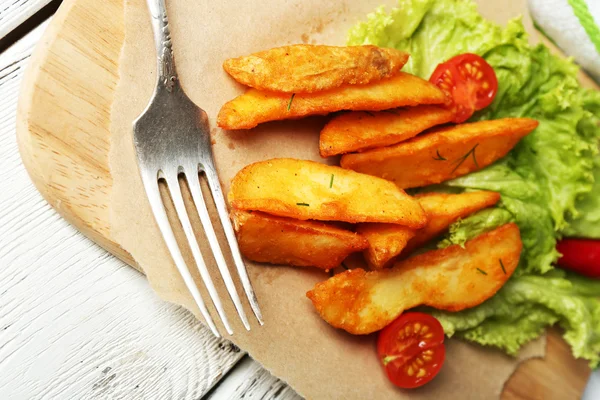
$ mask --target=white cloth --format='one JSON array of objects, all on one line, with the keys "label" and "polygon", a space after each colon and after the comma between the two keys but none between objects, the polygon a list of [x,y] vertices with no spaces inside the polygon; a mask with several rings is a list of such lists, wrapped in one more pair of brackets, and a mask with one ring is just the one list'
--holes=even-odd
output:
[{"label": "white cloth", "polygon": [[[567,55],[573,56],[577,63],[585,69],[595,80],[600,82],[600,55],[598,51],[574,12],[569,0],[528,0],[532,17],[537,24]],[[588,10],[596,25],[600,28],[600,0],[583,0],[587,5]]]}]

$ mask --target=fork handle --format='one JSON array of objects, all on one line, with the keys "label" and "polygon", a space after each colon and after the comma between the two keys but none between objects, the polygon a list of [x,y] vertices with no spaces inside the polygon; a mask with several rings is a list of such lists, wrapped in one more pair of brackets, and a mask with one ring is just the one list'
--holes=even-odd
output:
[{"label": "fork handle", "polygon": [[172,43],[165,0],[146,0],[150,11],[155,44],[157,55],[158,77],[158,85],[163,87],[170,93],[175,86],[179,85],[172,48]]}]

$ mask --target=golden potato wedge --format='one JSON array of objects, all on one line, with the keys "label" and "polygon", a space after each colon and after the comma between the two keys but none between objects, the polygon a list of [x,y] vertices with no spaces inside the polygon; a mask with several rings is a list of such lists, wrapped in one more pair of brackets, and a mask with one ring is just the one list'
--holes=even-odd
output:
[{"label": "golden potato wedge", "polygon": [[476,191],[457,194],[437,193],[427,193],[415,196],[425,211],[428,217],[428,222],[425,227],[417,231],[415,236],[410,240],[404,250],[402,251],[401,256],[408,256],[411,252],[425,244],[438,236],[448,229],[451,224],[462,218],[464,218],[479,210],[493,206],[501,199],[500,193],[488,191]]},{"label": "golden potato wedge", "polygon": [[416,249],[438,236],[449,227],[452,223],[477,211],[495,205],[500,199],[500,194],[496,192],[484,191],[478,191],[458,194],[436,193],[425,193],[415,197],[420,203],[428,217],[428,221],[424,228],[418,230],[391,224],[371,223],[359,224],[355,230],[365,237],[369,243],[369,248],[364,251],[365,258],[371,269],[377,270],[391,266],[399,256],[406,256]]},{"label": "golden potato wedge", "polygon": [[527,118],[506,118],[501,119],[462,124],[450,127],[437,128],[428,133],[390,147],[369,150],[362,153],[345,154],[341,159],[341,167],[391,180],[401,188],[413,188],[442,182],[482,168],[505,156],[517,143],[520,139],[534,130],[538,125],[538,121]]},{"label": "golden potato wedge", "polygon": [[255,163],[245,167],[234,177],[228,197],[230,205],[234,208],[242,210],[256,210],[275,215],[305,220],[339,221],[352,223],[363,222],[388,222],[416,228],[424,227],[427,217],[418,202],[390,182],[377,178],[336,167],[305,160],[285,159],[273,159]]},{"label": "golden potato wedge", "polygon": [[416,107],[378,112],[366,112],[362,111],[346,113],[333,118],[325,126],[321,132],[319,145],[321,157],[325,157],[392,145],[405,141],[434,126],[450,122],[454,115],[451,111],[439,106],[422,105]]},{"label": "golden potato wedge", "polygon": [[369,266],[374,270],[381,269],[390,266],[398,255],[403,251],[410,239],[414,237],[417,231],[414,229],[403,226],[393,224],[371,223],[363,223],[356,226],[356,231],[364,237],[368,242],[368,248],[364,250],[363,254]]},{"label": "golden potato wedge", "polygon": [[427,252],[398,263],[391,269],[367,272],[361,269],[355,269],[344,272],[316,285],[307,295],[322,318],[336,328],[341,328],[353,334],[368,334],[382,329],[406,310],[421,305],[425,305],[449,311],[458,311],[478,305],[495,294],[510,277],[518,264],[522,246],[519,230],[516,224],[510,223],[502,226],[490,232],[485,233],[466,243],[464,248],[458,245],[451,246],[444,249]]},{"label": "golden potato wedge", "polygon": [[248,259],[258,262],[305,267],[314,267],[326,270],[337,267],[349,254],[365,249],[368,245],[366,239],[356,233],[320,222],[310,221],[302,221],[294,219],[274,216],[255,211],[251,212],[237,210],[233,210],[231,214],[241,253]]},{"label": "golden potato wedge", "polygon": [[320,45],[299,44],[281,47],[259,52],[247,56],[225,60],[223,68],[237,81],[243,84],[260,90],[290,93],[310,93],[332,89],[345,84],[366,84],[395,75],[406,63],[409,57],[408,53],[397,50],[370,45],[343,47]]},{"label": "golden potato wedge", "polygon": [[225,104],[221,109],[217,118],[217,125],[224,129],[250,129],[263,122],[288,119],[294,119],[311,115],[323,115],[342,110],[372,110],[376,111],[406,106],[413,106],[421,104],[440,104],[446,102],[446,96],[438,87],[416,76],[400,72],[393,77],[363,85],[345,85],[324,92],[290,94],[250,89],[243,94]]}]

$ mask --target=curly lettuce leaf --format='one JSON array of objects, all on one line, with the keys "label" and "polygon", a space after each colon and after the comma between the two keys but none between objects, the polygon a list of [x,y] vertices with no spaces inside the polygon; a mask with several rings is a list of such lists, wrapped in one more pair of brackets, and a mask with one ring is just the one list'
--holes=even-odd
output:
[{"label": "curly lettuce leaf", "polygon": [[468,52],[483,55],[503,43],[510,42],[516,37],[523,39],[520,44],[527,46],[524,29],[518,21],[513,21],[504,29],[485,19],[478,13],[476,4],[472,1],[450,0],[400,0],[397,6],[388,13],[383,6],[367,16],[367,21],[358,24],[349,32],[348,45],[374,44],[383,47],[390,47],[405,50],[412,56],[402,70],[428,79],[438,64],[447,60],[455,55]]},{"label": "curly lettuce leaf", "polygon": [[583,237],[587,238],[600,239],[600,158],[596,158],[595,162],[594,175],[595,181],[591,192],[584,195],[577,201],[576,208],[579,214],[569,220],[569,224],[564,231],[565,236],[574,237]]},{"label": "curly lettuce leaf", "polygon": [[[600,183],[594,187],[593,165],[600,134],[600,93],[581,88],[577,80],[577,67],[569,60],[553,56],[545,46],[530,46],[522,23],[518,18],[501,27],[482,18],[471,0],[400,0],[397,7],[387,11],[382,6],[352,29],[349,38],[349,45],[372,44],[409,51],[411,58],[404,70],[428,79],[437,65],[455,55],[467,52],[479,54],[494,67],[499,81],[498,93],[492,105],[473,116],[472,120],[512,117],[531,117],[540,121],[539,127],[524,139],[502,160],[482,170],[445,183],[452,190],[493,190],[501,193],[503,199],[496,208],[484,210],[454,224],[447,236],[439,245],[461,244],[481,233],[513,220],[519,225],[524,246],[520,263],[513,277],[497,295],[476,308],[456,313],[436,313],[443,321],[448,334],[454,333],[468,340],[501,348],[512,354],[523,344],[541,334],[546,326],[558,323],[565,329],[565,338],[571,345],[576,356],[587,358],[592,365],[598,365],[600,325],[598,314],[600,289],[594,285],[590,290],[597,291],[583,293],[589,282],[552,270],[558,254],[554,246],[563,233],[587,237],[600,237]],[[595,177],[600,181],[600,167]]]},{"label": "curly lettuce leaf", "polygon": [[441,240],[438,244],[438,248],[443,248],[457,244],[464,247],[464,243],[482,234],[508,223],[515,221],[511,213],[501,208],[489,208],[477,212],[466,218],[458,221],[451,226],[448,234],[445,239]]},{"label": "curly lettuce leaf", "polygon": [[502,348],[510,354],[515,354],[522,345],[539,336],[547,325],[558,323],[565,331],[564,339],[571,345],[574,356],[589,359],[591,367],[596,368],[600,363],[600,303],[597,296],[600,292],[600,282],[568,274],[563,271],[556,270],[543,276],[530,275],[511,280],[491,299],[477,307],[458,313],[451,313],[434,310],[430,312],[439,319],[448,335],[455,335],[485,345],[491,345]]}]

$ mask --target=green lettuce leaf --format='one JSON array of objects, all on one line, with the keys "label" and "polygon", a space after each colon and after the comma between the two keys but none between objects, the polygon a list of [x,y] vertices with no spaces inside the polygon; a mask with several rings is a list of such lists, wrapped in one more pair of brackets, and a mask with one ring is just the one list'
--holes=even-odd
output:
[{"label": "green lettuce leaf", "polygon": [[[477,308],[456,313],[437,312],[448,332],[479,343],[499,347],[513,355],[522,344],[542,334],[544,327],[558,322],[565,330],[565,338],[571,345],[576,356],[588,358],[593,366],[598,364],[600,326],[598,316],[600,288],[594,296],[580,294],[586,283],[552,270],[559,253],[555,250],[556,242],[564,233],[587,237],[600,236],[600,185],[594,186],[594,157],[598,150],[600,106],[600,93],[584,89],[578,83],[576,66],[569,60],[552,55],[544,45],[530,46],[522,22],[518,18],[501,27],[482,18],[471,0],[400,0],[397,7],[387,11],[382,6],[352,29],[349,36],[349,45],[374,44],[408,51],[412,57],[403,70],[427,79],[438,64],[458,54],[469,52],[481,55],[494,67],[499,81],[498,93],[492,105],[473,116],[472,120],[490,119],[506,117],[529,117],[539,120],[539,127],[524,139],[502,160],[484,169],[445,183],[445,187],[462,190],[492,190],[500,192],[503,198],[497,207],[479,212],[454,224],[440,246],[460,244],[484,232],[511,221],[519,225],[523,242],[523,250],[520,263],[512,278],[498,294]],[[600,182],[600,168],[595,174]]]},{"label": "green lettuce leaf", "polygon": [[571,218],[567,227],[564,231],[565,236],[574,237],[583,237],[596,239],[600,239],[600,158],[597,157],[594,170],[595,182],[591,192],[584,195],[577,201],[576,208],[579,214],[576,218]]},{"label": "green lettuce leaf", "polygon": [[438,248],[443,248],[457,244],[463,246],[465,242],[507,223],[514,222],[513,215],[506,210],[499,208],[489,208],[477,212],[465,219],[460,220],[452,225],[446,238],[442,240],[438,243]]},{"label": "green lettuce leaf", "polygon": [[597,296],[600,292],[600,282],[573,275],[567,275],[564,271],[556,270],[542,276],[530,275],[511,280],[491,299],[479,306],[459,313],[451,313],[434,310],[430,312],[439,319],[448,335],[455,335],[485,345],[491,345],[502,348],[510,354],[515,354],[522,345],[539,336],[547,325],[558,323],[565,331],[565,340],[572,346],[574,356],[589,359],[591,367],[597,367],[600,362],[600,303]]}]

